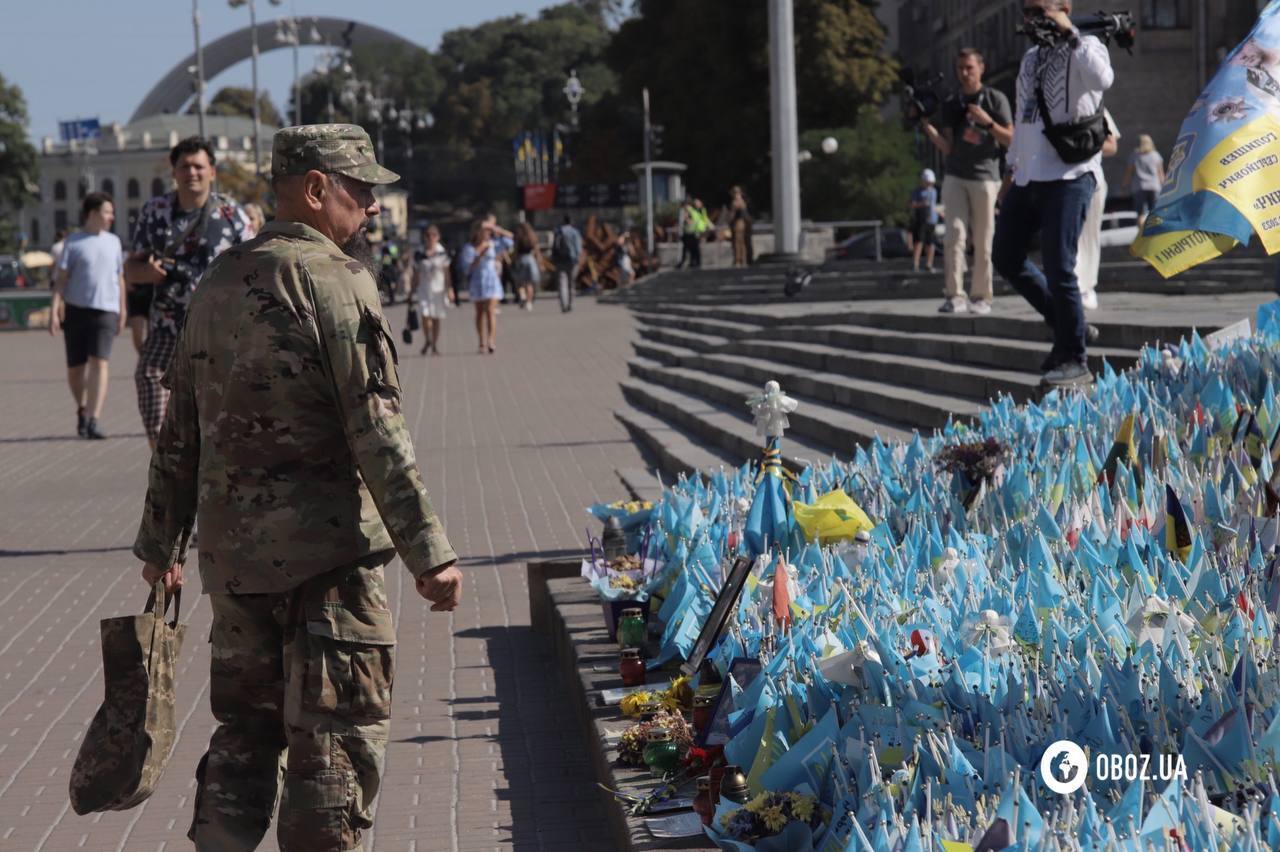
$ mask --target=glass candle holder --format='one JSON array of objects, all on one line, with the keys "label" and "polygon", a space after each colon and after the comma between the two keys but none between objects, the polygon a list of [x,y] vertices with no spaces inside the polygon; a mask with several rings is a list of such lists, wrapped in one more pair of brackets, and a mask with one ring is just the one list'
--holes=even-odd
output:
[{"label": "glass candle holder", "polygon": [[622,610],[618,625],[617,638],[620,648],[640,648],[644,646],[646,635],[646,625],[642,610],[633,608]]},{"label": "glass candle holder", "polygon": [[645,748],[643,752],[643,760],[653,776],[663,776],[675,769],[679,759],[678,747],[667,730],[660,728],[652,731],[648,734]]},{"label": "glass candle holder", "polygon": [[623,649],[620,653],[619,671],[623,684],[628,687],[643,685],[645,681],[646,667],[645,661],[640,657],[639,649]]}]

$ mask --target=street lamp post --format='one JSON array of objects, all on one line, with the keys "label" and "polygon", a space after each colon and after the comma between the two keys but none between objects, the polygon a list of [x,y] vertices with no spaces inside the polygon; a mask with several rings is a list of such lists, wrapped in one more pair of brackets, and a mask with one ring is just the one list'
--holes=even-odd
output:
[{"label": "street lamp post", "polygon": [[653,194],[654,190],[652,166],[650,108],[649,90],[645,86],[642,93],[643,97],[643,109],[644,137],[643,141],[645,189],[647,254],[651,256],[654,252],[654,203]]},{"label": "street lamp post", "polygon": [[792,0],[768,0],[770,42],[769,46],[770,76],[773,211],[774,217],[775,254],[779,260],[798,254],[800,229],[799,167],[799,152],[797,126],[793,8]]},{"label": "street lamp post", "polygon": [[192,0],[192,13],[196,63],[194,67],[195,77],[195,87],[198,122],[198,134],[202,139],[205,135],[204,68],[203,61],[203,54],[200,36],[200,18],[198,6],[198,0]]},{"label": "street lamp post", "polygon": [[[256,5],[254,0],[228,0],[228,5],[233,8],[247,5],[249,9],[251,24],[252,109],[255,175],[261,177],[260,113],[259,102],[258,69],[259,47],[256,20]],[[269,0],[274,5],[278,5],[284,0]]]},{"label": "street lamp post", "polygon": [[[294,14],[278,19],[275,39],[278,43],[291,45],[293,64],[293,125],[302,125],[301,108],[301,88],[299,66],[299,53],[302,37],[302,21]],[[319,42],[322,38],[313,19],[309,37],[312,42]],[[275,5],[279,5],[279,0],[270,0]]]}]

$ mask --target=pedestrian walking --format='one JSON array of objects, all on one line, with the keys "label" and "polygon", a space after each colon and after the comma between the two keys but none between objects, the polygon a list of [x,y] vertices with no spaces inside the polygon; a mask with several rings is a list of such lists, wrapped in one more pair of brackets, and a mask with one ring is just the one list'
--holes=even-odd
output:
[{"label": "pedestrian walking", "polygon": [[[1081,229],[1101,171],[1100,149],[1105,137],[1090,134],[1063,139],[1062,126],[1096,121],[1104,93],[1115,79],[1107,49],[1096,36],[1082,35],[1070,20],[1071,0],[1026,0],[1024,14],[1056,25],[1058,38],[1053,45],[1037,44],[1024,54],[1016,84],[1016,125],[1009,155],[1014,180],[1000,208],[993,250],[994,266],[1041,316],[1053,331],[1054,346],[1042,366],[1045,383],[1053,386],[1087,384],[1093,380],[1087,365],[1088,335],[1075,268]],[[1028,260],[1029,249],[1038,235],[1044,271]]]},{"label": "pedestrian walking", "polygon": [[273,137],[272,177],[278,215],[255,240],[215,261],[191,299],[169,377],[173,393],[150,469],[148,493],[133,553],[144,562],[143,580],[177,590],[192,527],[199,516],[200,581],[212,607],[210,701],[217,726],[198,768],[190,837],[199,851],[253,850],[261,843],[279,803],[277,836],[281,852],[360,849],[380,786],[390,724],[395,636],[382,567],[398,554],[434,611],[453,611],[459,602],[461,577],[453,550],[431,505],[401,411],[395,349],[368,260],[364,226],[380,210],[372,188],[398,178],[375,162],[368,133],[355,125],[285,127]]},{"label": "pedestrian walking", "polygon": [[212,144],[198,136],[180,140],[168,154],[176,190],[150,199],[142,209],[133,241],[132,252],[125,264],[126,278],[131,282],[154,285],[146,338],[143,342],[134,376],[141,419],[150,444],[155,448],[169,393],[161,381],[170,363],[186,317],[187,308],[201,278],[213,259],[226,249],[245,240],[251,223],[243,208],[233,200],[212,191],[216,161]]},{"label": "pedestrian walking", "polygon": [[939,220],[937,205],[936,175],[931,168],[922,170],[918,187],[912,191],[909,204],[911,215],[911,224],[913,272],[919,272],[922,252],[926,255],[927,272],[931,273],[935,272],[934,263],[937,242],[935,231]]},{"label": "pedestrian walking", "polygon": [[551,254],[551,258],[556,274],[559,299],[562,312],[570,312],[572,308],[576,274],[583,252],[582,236],[573,225],[571,217],[567,213],[553,235]]},{"label": "pedestrian walking", "polygon": [[730,202],[728,208],[728,223],[733,253],[733,266],[738,267],[746,267],[753,261],[752,230],[753,224],[744,190],[739,186],[733,186],[730,192]]},{"label": "pedestrian walking", "polygon": [[512,246],[510,238],[497,233],[497,225],[488,218],[476,221],[473,226],[469,243],[462,248],[460,260],[467,276],[469,296],[474,306],[479,353],[492,353],[496,352],[496,324],[498,304],[504,293],[499,270],[500,257]]},{"label": "pedestrian walking", "polygon": [[56,271],[65,243],[68,234],[65,229],[60,229],[56,231],[54,241],[50,249],[50,253],[52,260],[52,266]]},{"label": "pedestrian walking", "polygon": [[115,218],[113,200],[103,192],[93,192],[86,195],[81,206],[82,231],[67,238],[60,252],[54,277],[49,330],[52,335],[63,333],[70,390],[77,407],[77,434],[83,438],[102,439],[106,437],[99,427],[99,419],[107,394],[109,374],[108,364],[114,339],[125,327],[126,295],[123,271],[123,250],[120,240],[111,230]]},{"label": "pedestrian walking", "polygon": [[[941,190],[941,202],[946,214],[946,235],[944,243],[944,301],[939,311],[943,313],[966,312],[989,314],[993,298],[991,253],[994,233],[996,199],[1000,189],[1002,152],[1010,143],[1013,133],[1011,108],[1005,94],[982,83],[986,63],[978,50],[968,47],[959,50],[953,67],[960,90],[944,102],[940,116],[941,132],[923,117],[920,128],[945,158],[945,177]],[[970,244],[973,251],[972,279],[968,298],[964,290],[965,255]]]},{"label": "pedestrian walking", "polygon": [[1156,149],[1152,137],[1145,133],[1139,135],[1136,149],[1131,153],[1123,178],[1123,187],[1131,193],[1140,231],[1155,204],[1164,182],[1165,175],[1163,158]]},{"label": "pedestrian walking", "polygon": [[678,216],[677,227],[681,236],[682,249],[681,258],[675,267],[682,269],[687,261],[690,269],[701,267],[701,245],[702,235],[708,225],[705,215],[698,208],[699,200],[686,198],[680,205]]},{"label": "pedestrian walking", "polygon": [[536,291],[541,281],[543,269],[548,264],[541,252],[536,232],[528,222],[523,222],[518,226],[515,236],[515,258],[513,272],[520,307],[531,312],[536,296]]},{"label": "pedestrian walking", "polygon": [[[1101,226],[1109,189],[1103,171],[1097,173],[1098,185],[1091,198],[1078,244],[1076,271],[1082,306],[1087,311],[1096,310],[1099,304],[1096,289],[1100,266],[1101,252]],[[1120,133],[1109,110],[1104,107],[1103,112],[1108,134],[1100,155],[1104,158],[1114,157],[1117,152]]]},{"label": "pedestrian walking", "polygon": [[449,256],[441,241],[440,230],[433,223],[424,230],[424,247],[414,266],[409,299],[416,304],[421,317],[425,340],[420,354],[439,355],[438,345],[442,328],[451,301],[449,293],[452,288]]},{"label": "pedestrian walking", "polygon": [[245,238],[248,239],[260,233],[265,223],[265,214],[261,206],[256,203],[249,203],[244,205],[244,211],[249,220],[249,228],[247,229]]}]

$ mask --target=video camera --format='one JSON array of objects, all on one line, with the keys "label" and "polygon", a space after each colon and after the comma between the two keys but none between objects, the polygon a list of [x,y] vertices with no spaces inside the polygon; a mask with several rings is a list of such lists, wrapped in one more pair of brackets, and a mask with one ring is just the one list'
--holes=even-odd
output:
[{"label": "video camera", "polygon": [[938,109],[943,101],[943,96],[939,94],[938,88],[946,79],[942,73],[923,73],[919,78],[911,68],[905,68],[900,71],[903,128],[910,129],[919,124],[922,119],[932,116]]},{"label": "video camera", "polygon": [[[1108,13],[1100,11],[1090,16],[1072,17],[1071,22],[1082,35],[1095,35],[1107,45],[1114,39],[1117,45],[1131,52],[1136,40],[1136,26],[1132,15],[1127,11]],[[1019,33],[1028,36],[1036,45],[1044,47],[1054,47],[1066,40],[1067,36],[1054,22],[1041,13],[1024,19],[1024,23],[1017,29]]]}]

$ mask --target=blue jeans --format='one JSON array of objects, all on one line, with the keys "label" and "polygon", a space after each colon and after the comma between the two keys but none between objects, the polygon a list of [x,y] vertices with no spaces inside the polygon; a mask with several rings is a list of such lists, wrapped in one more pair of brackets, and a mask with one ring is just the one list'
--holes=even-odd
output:
[{"label": "blue jeans", "polygon": [[[1090,200],[1096,188],[1096,177],[1088,173],[1071,180],[1037,182],[1011,187],[1000,208],[993,243],[993,266],[1042,316],[1053,332],[1054,340],[1051,360],[1054,365],[1071,362],[1086,363],[1086,327],[1075,269],[1078,242]],[[1028,249],[1036,232],[1040,232],[1043,272],[1028,259]]]}]

